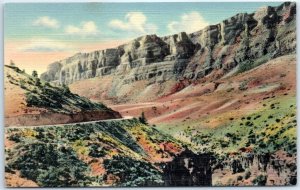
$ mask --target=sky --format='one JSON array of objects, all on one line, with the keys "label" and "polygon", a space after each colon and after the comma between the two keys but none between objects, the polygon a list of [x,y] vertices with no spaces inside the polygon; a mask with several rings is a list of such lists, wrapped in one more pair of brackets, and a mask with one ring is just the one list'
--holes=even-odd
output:
[{"label": "sky", "polygon": [[180,3],[176,2],[172,3],[166,3],[6,3],[4,9],[4,52],[5,64],[9,64],[10,60],[14,61],[16,65],[30,73],[32,70],[36,70],[40,73],[45,71],[48,65],[53,62],[69,57],[78,52],[89,52],[102,49],[115,47],[135,38],[147,34],[156,34],[159,36],[169,35],[183,31],[190,33],[200,30],[209,25],[218,23],[238,13],[252,13],[260,7],[267,6],[278,6],[281,2],[226,2],[210,3],[198,2]]}]

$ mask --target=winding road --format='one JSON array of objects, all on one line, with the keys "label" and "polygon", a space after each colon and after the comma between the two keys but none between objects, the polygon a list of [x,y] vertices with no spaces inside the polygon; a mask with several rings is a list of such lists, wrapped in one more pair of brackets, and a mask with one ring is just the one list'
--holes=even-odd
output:
[{"label": "winding road", "polygon": [[29,126],[11,126],[5,127],[5,129],[12,128],[16,128],[20,129],[25,128],[33,128],[44,127],[65,126],[80,124],[90,124],[99,122],[110,121],[114,121],[129,120],[134,118],[130,116],[126,116],[126,117],[115,119],[99,120],[83,122],[67,123],[63,124],[59,124],[45,125]]}]

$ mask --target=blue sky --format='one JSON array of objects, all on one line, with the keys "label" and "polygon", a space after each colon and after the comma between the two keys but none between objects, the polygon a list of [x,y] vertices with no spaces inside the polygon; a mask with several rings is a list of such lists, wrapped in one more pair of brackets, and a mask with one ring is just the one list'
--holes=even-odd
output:
[{"label": "blue sky", "polygon": [[[6,4],[4,17],[5,21],[5,39],[21,39],[35,37],[45,37],[55,39],[81,40],[85,41],[90,40],[96,40],[101,41],[105,40],[130,38],[149,33],[156,33],[159,35],[165,35],[180,31],[180,29],[172,30],[168,25],[173,22],[177,22],[174,27],[181,27],[180,23],[184,15],[190,16],[190,20],[194,18],[193,15],[189,15],[191,12],[198,13],[204,20],[208,24],[215,24],[240,12],[246,12],[250,13],[255,11],[259,7],[268,5],[275,6],[281,4],[278,2],[262,2],[224,3],[56,3],[48,4],[50,3],[32,4],[28,3],[24,4]],[[123,21],[123,24],[126,24],[126,20],[131,19],[127,15],[131,13],[141,13],[135,16],[138,17],[144,16],[146,20],[143,24],[148,30],[134,30],[130,24],[120,29],[110,23],[114,20]],[[97,28],[86,35],[79,32],[72,32],[66,28],[69,26],[73,26],[79,29],[83,29],[84,24],[89,22]],[[57,26],[52,25],[46,26],[47,19],[40,20],[40,24],[34,24],[40,17],[49,19],[47,21],[57,21]],[[186,29],[182,28],[183,32]]]},{"label": "blue sky", "polygon": [[14,60],[21,67],[30,70],[34,67],[41,71],[45,71],[48,64],[52,62],[65,58],[79,52],[90,52],[90,51],[114,47],[132,39],[147,34],[156,34],[159,36],[169,35],[183,31],[190,33],[201,29],[208,25],[220,23],[223,20],[242,12],[252,13],[260,7],[265,6],[278,6],[281,2],[225,2],[211,3],[207,2],[171,3],[166,3],[6,3],[4,9],[4,33],[5,63]]}]

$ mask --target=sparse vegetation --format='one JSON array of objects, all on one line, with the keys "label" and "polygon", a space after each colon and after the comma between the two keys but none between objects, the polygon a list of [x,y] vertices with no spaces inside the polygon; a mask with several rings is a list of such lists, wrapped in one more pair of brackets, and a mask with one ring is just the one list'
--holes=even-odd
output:
[{"label": "sparse vegetation", "polygon": [[107,160],[104,161],[104,165],[107,170],[107,175],[103,178],[105,179],[110,174],[116,175],[121,180],[117,182],[118,187],[119,186],[156,186],[162,184],[162,178],[161,173],[150,164],[142,161],[133,160],[133,159],[129,157],[115,156],[111,159]]},{"label": "sparse vegetation", "polygon": [[99,157],[103,157],[107,154],[105,150],[103,149],[104,148],[96,144],[92,144],[89,148],[89,156],[98,158]]},{"label": "sparse vegetation", "polygon": [[27,74],[22,72],[18,67],[14,66],[5,66],[12,69],[21,75],[20,79],[15,79],[10,76],[10,81],[11,83],[19,86],[26,91],[25,94],[26,98],[27,106],[32,107],[36,107],[45,108],[50,110],[54,112],[63,113],[75,113],[81,111],[98,110],[113,111],[104,105],[100,103],[95,103],[90,101],[86,98],[84,98],[72,93],[67,85],[63,85],[62,87],[53,87],[50,83],[46,82],[40,80],[36,71],[32,71],[32,76],[27,75]]},{"label": "sparse vegetation", "polygon": [[43,187],[58,187],[81,186],[85,186],[89,181],[85,174],[87,171],[87,165],[83,162],[79,160],[71,149],[63,146],[59,147],[55,144],[35,143],[28,143],[17,147],[14,151],[15,154],[18,154],[17,159],[9,163],[8,167],[14,170],[19,170],[22,178],[23,177],[30,179],[36,182]]},{"label": "sparse vegetation", "polygon": [[243,91],[248,89],[247,85],[248,83],[248,81],[244,81],[240,84],[239,89],[239,90]]},{"label": "sparse vegetation", "polygon": [[254,60],[248,60],[240,64],[239,68],[237,72],[238,73],[240,73],[245,72],[265,63],[269,60],[269,57],[268,56],[264,56],[260,58],[253,61]]},{"label": "sparse vegetation", "polygon": [[266,175],[260,175],[256,177],[252,182],[256,185],[261,186],[265,186],[266,185],[267,177]]},{"label": "sparse vegetation", "polygon": [[249,179],[251,175],[251,172],[248,170],[250,169],[246,170],[244,177],[245,179]]},{"label": "sparse vegetation", "polygon": [[[296,154],[296,133],[294,132],[296,128],[295,117],[295,107],[291,106],[291,101],[296,101],[291,97],[289,98],[276,99],[269,101],[268,106],[262,106],[263,109],[253,113],[253,114],[242,116],[233,120],[229,118],[230,122],[226,125],[216,129],[207,129],[199,131],[195,129],[187,127],[183,131],[183,136],[187,137],[191,136],[190,140],[193,147],[201,152],[205,151],[220,152],[226,153],[227,152],[239,152],[239,150],[250,146],[253,153],[258,154],[274,153],[280,149],[292,154]],[[272,105],[276,105],[281,110],[271,109]],[[264,101],[262,104],[266,104]]]},{"label": "sparse vegetation", "polygon": [[[19,170],[22,177],[32,180],[42,187],[60,187],[89,186],[94,184],[105,183],[111,184],[112,176],[116,176],[114,185],[119,186],[137,186],[162,185],[162,180],[161,171],[151,162],[146,160],[158,153],[167,157],[171,154],[168,150],[158,149],[160,144],[164,142],[172,144],[172,147],[181,147],[172,137],[162,134],[155,129],[140,122],[139,119],[132,119],[121,121],[108,121],[98,122],[91,124],[78,124],[62,126],[27,128],[8,128],[6,132],[7,138],[17,144],[6,150],[7,161],[6,164],[6,172],[13,173]],[[100,158],[104,160],[103,165],[98,166],[104,167],[107,173],[97,176],[91,176],[91,164]],[[143,138],[146,144],[138,144],[137,138]],[[143,147],[151,147],[156,154],[150,154],[149,150]],[[91,160],[87,165],[82,158],[88,158]]]}]

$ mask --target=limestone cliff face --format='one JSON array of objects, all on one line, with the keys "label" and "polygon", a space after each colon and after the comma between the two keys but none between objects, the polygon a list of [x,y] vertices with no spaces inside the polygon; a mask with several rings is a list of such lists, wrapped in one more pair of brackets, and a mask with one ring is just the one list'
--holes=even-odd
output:
[{"label": "limestone cliff face", "polygon": [[296,51],[296,4],[287,2],[277,7],[264,7],[251,14],[243,13],[238,14],[218,24],[209,26],[195,33],[187,34],[185,32],[163,37],[159,37],[155,35],[148,35],[137,38],[125,44],[115,48],[96,51],[89,53],[79,53],[66,59],[50,64],[48,70],[40,76],[42,79],[62,84],[69,84],[79,80],[107,75],[112,75],[123,83],[126,84],[141,80],[147,80],[151,83],[182,79],[195,80],[203,79],[208,77],[213,78],[218,78],[243,64],[250,64],[257,65],[269,59],[294,52]]},{"label": "limestone cliff face", "polygon": [[41,77],[42,79],[50,81],[57,81],[62,84],[68,84],[78,80],[101,76],[106,74],[110,74],[111,70],[117,66],[119,62],[119,49],[107,49],[105,50],[96,51],[89,53],[78,53],[75,55],[64,60],[59,61],[49,65],[47,72],[42,74]]}]

